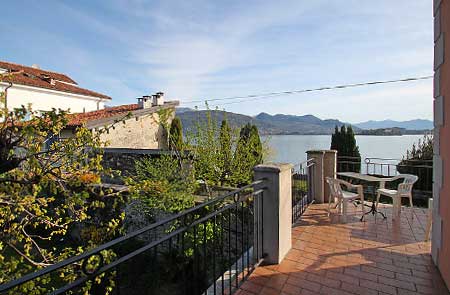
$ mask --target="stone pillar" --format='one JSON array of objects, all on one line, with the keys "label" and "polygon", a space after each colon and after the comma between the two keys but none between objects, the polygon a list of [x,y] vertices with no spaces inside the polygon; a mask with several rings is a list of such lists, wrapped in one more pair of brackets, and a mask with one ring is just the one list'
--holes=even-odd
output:
[{"label": "stone pillar", "polygon": [[323,174],[324,172],[323,167],[324,155],[324,151],[318,150],[307,151],[307,158],[308,160],[312,159],[314,163],[313,169],[311,169],[312,173],[310,176],[312,185],[311,188],[312,189],[311,193],[315,203],[324,203],[325,199],[324,196],[324,178]]},{"label": "stone pillar", "polygon": [[291,170],[294,166],[290,164],[272,163],[274,164],[267,164],[259,165],[254,168],[254,174],[255,180],[265,179],[265,181],[255,187],[255,190],[265,188],[262,200],[263,204],[263,220],[262,224],[263,228],[263,237],[262,244],[265,257],[264,262],[271,264],[279,264],[291,248],[292,209],[292,177]]},{"label": "stone pillar", "polygon": [[312,176],[312,195],[316,203],[321,203],[328,202],[329,195],[330,191],[325,179],[327,177],[336,178],[337,155],[337,151],[333,150],[312,150],[307,152],[307,159],[313,159],[314,163],[314,169],[311,169],[312,173],[311,178]]},{"label": "stone pillar", "polygon": [[[337,168],[337,151],[335,150],[325,150],[324,152],[323,169],[324,179],[327,177],[336,178]],[[324,181],[324,201],[327,202],[329,201],[330,191],[329,185],[327,184],[325,180]]]}]

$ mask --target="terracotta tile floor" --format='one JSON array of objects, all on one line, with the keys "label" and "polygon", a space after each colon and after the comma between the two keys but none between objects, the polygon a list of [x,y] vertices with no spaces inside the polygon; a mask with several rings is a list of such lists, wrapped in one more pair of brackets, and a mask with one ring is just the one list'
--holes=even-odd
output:
[{"label": "terracotta tile floor", "polygon": [[352,212],[345,224],[341,216],[334,214],[327,216],[326,205],[315,204],[309,207],[300,221],[293,228],[292,234],[293,242],[292,248],[280,265],[259,266],[236,294],[240,295],[255,294],[410,294],[449,294],[430,256],[430,242],[423,242],[426,222],[426,210],[417,208],[403,208],[401,220],[392,222],[391,207],[387,205],[380,209],[388,215],[387,220],[381,217],[367,216],[363,223],[358,220],[361,213],[351,206]]}]

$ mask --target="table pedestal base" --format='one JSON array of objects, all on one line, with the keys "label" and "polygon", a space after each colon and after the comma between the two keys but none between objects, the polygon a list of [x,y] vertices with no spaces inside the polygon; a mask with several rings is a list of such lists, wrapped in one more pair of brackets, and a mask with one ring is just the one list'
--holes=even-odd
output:
[{"label": "table pedestal base", "polygon": [[365,215],[372,213],[372,215],[381,214],[385,220],[386,218],[385,214],[381,212],[376,209],[375,202],[372,202],[372,205],[366,205],[365,203],[365,206],[370,207],[372,208],[362,216],[360,220],[363,221]]}]

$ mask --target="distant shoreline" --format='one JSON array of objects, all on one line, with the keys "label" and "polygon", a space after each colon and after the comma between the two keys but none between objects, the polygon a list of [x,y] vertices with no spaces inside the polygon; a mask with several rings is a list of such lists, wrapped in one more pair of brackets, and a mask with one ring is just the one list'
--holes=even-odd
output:
[{"label": "distant shoreline", "polygon": [[[300,135],[305,136],[326,135],[332,136],[332,133],[313,133],[315,134],[307,133],[260,133],[261,136],[274,136],[272,135],[281,136],[279,135],[288,136],[295,136]],[[431,133],[431,131],[430,130],[426,130],[422,132],[413,133],[397,134],[371,134],[359,133],[355,133],[356,136],[395,136],[416,135],[423,135]]]}]

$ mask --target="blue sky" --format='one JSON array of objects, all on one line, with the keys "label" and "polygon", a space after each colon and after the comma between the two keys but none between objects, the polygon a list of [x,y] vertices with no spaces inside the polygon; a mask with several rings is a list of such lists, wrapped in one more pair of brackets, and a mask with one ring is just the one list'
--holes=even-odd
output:
[{"label": "blue sky", "polygon": [[[367,1],[356,0],[228,1],[146,1],[142,0],[74,1],[27,1],[15,0],[2,7],[0,59],[27,65],[39,64],[42,68],[66,73],[75,79],[81,86],[110,95],[115,105],[135,102],[136,97],[164,90],[169,99],[185,101],[300,89],[377,80],[432,75],[433,43],[432,0],[389,0]],[[418,82],[285,96],[218,106],[227,110],[252,115],[260,113],[313,114],[321,118],[336,118],[352,123],[366,120],[432,118],[432,80]]]}]

